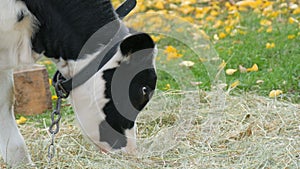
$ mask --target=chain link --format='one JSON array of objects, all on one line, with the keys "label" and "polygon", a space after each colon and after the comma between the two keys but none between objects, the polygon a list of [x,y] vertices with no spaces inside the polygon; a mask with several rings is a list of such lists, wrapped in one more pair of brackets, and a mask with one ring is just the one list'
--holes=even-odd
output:
[{"label": "chain link", "polygon": [[50,134],[54,134],[54,135],[58,133],[60,128],[59,129],[59,124],[61,117],[60,109],[61,107],[62,98],[60,97],[59,96],[56,103],[56,107],[55,109],[51,114],[51,122],[52,122],[49,128],[49,130]]},{"label": "chain link", "polygon": [[51,135],[51,139],[50,144],[48,148],[48,162],[49,166],[52,160],[55,155],[55,135],[59,132],[60,128],[60,125],[59,125],[61,118],[61,109],[62,99],[68,97],[69,93],[64,92],[64,91],[60,84],[61,82],[62,81],[58,79],[56,83],[54,84],[57,97],[58,97],[57,99],[55,108],[51,114],[51,124],[49,128],[49,132]]},{"label": "chain link", "polygon": [[51,142],[48,148],[48,164],[50,165],[51,162],[55,154],[55,147],[54,142],[55,134],[51,134]]}]

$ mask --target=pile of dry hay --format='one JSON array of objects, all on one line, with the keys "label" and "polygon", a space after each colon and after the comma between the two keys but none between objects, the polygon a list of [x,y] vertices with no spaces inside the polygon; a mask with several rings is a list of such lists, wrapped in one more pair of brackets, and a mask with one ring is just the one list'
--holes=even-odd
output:
[{"label": "pile of dry hay", "polygon": [[[35,123],[28,123],[20,127],[21,131],[26,139],[33,160],[38,168],[70,168],[74,169],[89,168],[170,168],[300,168],[300,105],[249,94],[241,96],[225,96],[226,102],[218,104],[212,102],[213,94],[201,92],[174,92],[162,92],[158,94],[139,117],[138,122],[138,153],[134,156],[123,154],[103,154],[99,152],[83,138],[74,121],[74,117],[64,117],[61,130],[56,139],[57,153],[49,167],[47,160],[47,150],[50,138],[47,132],[47,128],[37,128]],[[1,160],[2,167],[6,167]]]}]

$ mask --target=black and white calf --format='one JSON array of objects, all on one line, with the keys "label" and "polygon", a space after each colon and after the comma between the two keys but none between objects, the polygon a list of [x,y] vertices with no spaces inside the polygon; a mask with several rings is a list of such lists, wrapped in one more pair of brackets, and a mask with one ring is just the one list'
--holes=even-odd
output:
[{"label": "black and white calf", "polygon": [[[14,67],[33,63],[37,54],[42,54],[53,59],[64,78],[73,80],[63,88],[70,91],[71,102],[80,126],[84,134],[90,140],[101,150],[110,151],[121,150],[127,152],[134,152],[136,147],[136,128],[135,119],[138,114],[150,100],[156,85],[156,74],[154,66],[154,59],[156,52],[156,47],[150,36],[144,33],[130,33],[127,27],[126,28],[113,8],[109,0],[0,0],[0,89],[1,93],[0,100],[0,144],[2,156],[7,163],[13,166],[32,162],[14,119],[13,106],[13,84],[12,71]],[[35,54],[31,55],[31,47]]]}]

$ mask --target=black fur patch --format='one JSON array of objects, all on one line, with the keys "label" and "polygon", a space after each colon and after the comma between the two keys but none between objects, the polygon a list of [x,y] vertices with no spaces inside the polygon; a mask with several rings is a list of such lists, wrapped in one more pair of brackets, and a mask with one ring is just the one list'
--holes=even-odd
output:
[{"label": "black fur patch", "polygon": [[134,126],[134,122],[127,119],[120,114],[116,108],[112,99],[111,88],[111,80],[112,82],[113,75],[116,70],[116,68],[112,69],[109,69],[103,72],[103,78],[106,82],[105,87],[106,87],[105,92],[105,97],[110,100],[109,101],[105,106],[103,109],[104,112],[106,116],[106,121],[117,131],[122,134],[124,134],[124,129],[130,129]]},{"label": "black fur patch", "polygon": [[[147,69],[140,72],[135,76],[130,84],[129,89],[129,97],[132,104],[137,110],[141,111],[146,105],[150,100],[152,96],[155,89],[157,78],[156,73],[154,69]],[[145,86],[145,91],[143,91],[143,89]]]},{"label": "black fur patch", "polygon": [[123,55],[125,55],[125,56],[136,52],[141,50],[150,48],[154,48],[155,45],[152,39],[148,34],[144,33],[139,33],[134,36],[131,36],[127,38],[120,44],[120,48]]},{"label": "black fur patch", "polygon": [[117,131],[113,128],[112,128],[111,124],[109,124],[106,120],[102,122],[101,122],[99,126],[100,137],[100,141],[108,143],[113,149],[119,149],[126,146],[127,144],[127,139],[124,134],[122,134]]},{"label": "black fur patch", "polygon": [[[113,99],[112,101],[111,88],[111,83],[114,73],[117,68],[112,68],[114,69],[109,69],[103,72],[103,78],[106,82],[105,87],[106,87],[105,92],[105,97],[110,101],[104,106],[103,110],[106,116],[105,121],[100,124],[99,123],[100,141],[104,141],[110,144],[114,148],[126,147],[127,141],[125,134],[125,130],[130,129],[134,126],[134,122],[124,117],[120,114],[116,108]],[[156,85],[156,81],[157,77],[154,69],[146,69],[136,75],[132,80],[130,84],[129,91],[129,97],[132,104],[137,110],[141,111],[144,107],[149,101],[152,95]],[[146,95],[143,94],[142,89],[145,85],[148,90]]]},{"label": "black fur patch", "polygon": [[125,129],[130,129],[134,126],[134,122],[127,119],[122,116],[117,110],[113,102],[111,92],[111,82],[116,68],[113,69],[105,70],[103,74],[103,78],[106,82],[105,87],[106,87],[105,92],[105,97],[110,100],[109,101],[105,106],[103,109],[104,114],[105,113],[106,117],[105,121],[103,121],[100,125],[99,123],[100,141],[108,142],[107,143],[113,148],[118,149],[127,145],[127,140],[125,136]]},{"label": "black fur patch", "polygon": [[46,57],[57,58],[61,57],[65,60],[69,59],[76,60],[80,51],[87,40],[100,28],[112,21],[118,19],[111,3],[109,0],[21,0],[24,1],[29,10],[39,21],[38,30],[32,40],[33,50],[38,53],[45,52]]}]

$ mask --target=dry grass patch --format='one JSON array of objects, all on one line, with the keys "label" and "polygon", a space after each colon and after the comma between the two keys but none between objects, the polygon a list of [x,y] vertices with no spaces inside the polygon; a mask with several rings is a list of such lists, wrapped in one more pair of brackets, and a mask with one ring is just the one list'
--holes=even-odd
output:
[{"label": "dry grass patch", "polygon": [[[300,105],[283,102],[250,94],[246,94],[242,96],[226,96],[226,101],[224,105],[212,102],[212,93],[185,92],[175,91],[173,92],[162,92],[157,94],[148,107],[139,117],[138,122],[139,129],[138,136],[138,142],[139,150],[136,156],[131,156],[123,154],[103,154],[96,151],[94,147],[87,143],[74,123],[74,117],[63,117],[62,129],[56,138],[57,154],[49,167],[47,163],[47,150],[50,138],[47,132],[47,128],[37,128],[35,123],[28,123],[20,127],[21,131],[26,139],[33,160],[38,168],[70,168],[74,169],[91,168],[186,168],[300,168],[300,137],[299,133],[300,127]],[[0,161],[2,168],[6,166]]]}]

